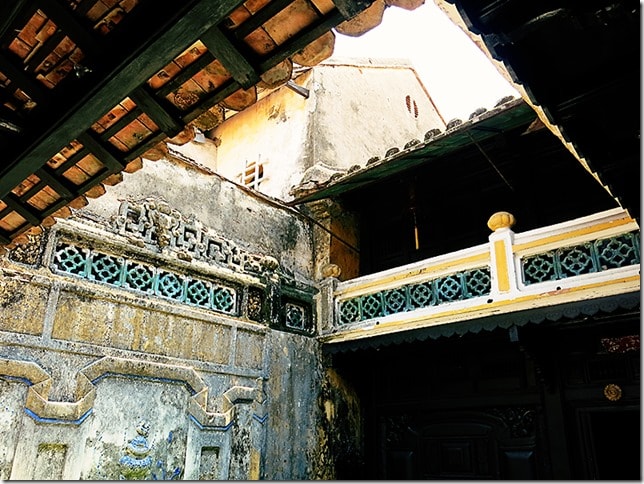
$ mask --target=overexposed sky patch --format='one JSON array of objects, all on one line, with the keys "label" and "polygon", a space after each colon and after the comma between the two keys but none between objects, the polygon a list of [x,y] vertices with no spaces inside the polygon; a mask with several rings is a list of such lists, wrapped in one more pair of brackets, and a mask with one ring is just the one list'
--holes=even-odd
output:
[{"label": "overexposed sky patch", "polygon": [[491,109],[499,99],[507,95],[520,96],[510,83],[504,79],[489,60],[467,36],[430,0],[426,0],[425,4],[412,11],[397,7],[390,7],[385,10],[382,23],[370,31],[358,37],[350,37],[337,33],[333,58],[361,57],[406,59],[411,62],[437,107],[446,121],[455,118],[466,120],[473,111],[480,107]]}]

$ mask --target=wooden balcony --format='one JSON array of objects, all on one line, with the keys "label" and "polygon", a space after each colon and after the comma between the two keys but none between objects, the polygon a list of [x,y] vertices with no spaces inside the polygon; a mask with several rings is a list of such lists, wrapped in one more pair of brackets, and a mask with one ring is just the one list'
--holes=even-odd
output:
[{"label": "wooden balcony", "polygon": [[[521,233],[513,233],[514,216],[505,212],[496,213],[487,221],[491,231],[488,243],[351,280],[342,282],[330,278],[325,281],[322,296],[334,309],[328,314],[322,314],[321,321],[332,321],[321,328],[321,342],[338,343],[426,328],[440,327],[442,335],[453,334],[448,326],[470,321],[494,320],[494,326],[510,327],[515,322],[508,315],[533,314],[535,309],[542,309],[539,317],[546,320],[549,308],[569,311],[570,303],[604,301],[606,297],[638,293],[640,288],[640,257],[639,226],[624,210],[614,209],[563,223]],[[473,329],[480,332],[487,324]]]}]

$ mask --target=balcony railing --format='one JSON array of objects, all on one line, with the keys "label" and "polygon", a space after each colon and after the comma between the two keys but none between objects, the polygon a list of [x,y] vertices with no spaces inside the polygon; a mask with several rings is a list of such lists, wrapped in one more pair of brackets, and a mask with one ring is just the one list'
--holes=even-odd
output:
[{"label": "balcony railing", "polygon": [[505,212],[495,213],[487,223],[492,231],[488,243],[344,282],[327,281],[328,302],[332,304],[333,311],[321,319],[332,322],[321,328],[322,340],[326,342],[343,341],[541,307],[552,306],[569,302],[639,291],[640,256],[639,225],[620,208],[563,223],[522,233],[513,233],[514,216]]}]

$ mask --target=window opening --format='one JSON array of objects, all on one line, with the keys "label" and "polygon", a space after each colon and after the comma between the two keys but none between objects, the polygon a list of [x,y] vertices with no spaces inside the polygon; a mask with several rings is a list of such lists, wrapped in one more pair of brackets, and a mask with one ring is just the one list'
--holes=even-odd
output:
[{"label": "window opening", "polygon": [[246,161],[245,168],[239,176],[239,180],[241,184],[249,188],[258,189],[261,182],[265,179],[264,174],[264,164],[257,161]]}]

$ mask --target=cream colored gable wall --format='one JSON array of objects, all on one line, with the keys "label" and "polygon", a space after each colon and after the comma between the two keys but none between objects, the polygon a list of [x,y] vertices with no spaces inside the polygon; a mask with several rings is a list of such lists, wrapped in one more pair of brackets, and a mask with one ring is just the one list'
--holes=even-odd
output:
[{"label": "cream colored gable wall", "polygon": [[332,63],[321,64],[299,76],[295,82],[309,91],[308,99],[285,86],[264,97],[252,106],[225,121],[214,132],[218,146],[216,160],[198,161],[235,182],[248,160],[263,163],[265,179],[258,189],[267,195],[284,200],[293,199],[289,192],[292,187],[301,183],[306,170],[316,164],[333,169],[345,170],[354,165],[364,166],[374,156],[384,157],[387,150],[393,147],[403,148],[405,144],[414,139],[422,141],[426,132],[436,128],[444,130],[445,124],[426,90],[409,64],[398,61],[390,61],[386,64],[372,64],[370,60],[352,64]]},{"label": "cream colored gable wall", "polygon": [[[407,142],[414,139],[422,141],[427,130],[437,128],[444,131],[445,125],[427,92],[412,68],[404,64],[396,64],[386,67],[381,65],[353,67],[348,65],[323,65],[315,71],[315,89],[319,107],[315,116],[312,136],[315,160],[344,169],[357,165],[364,166],[371,157],[378,156],[383,158],[388,149],[395,147],[402,149]],[[406,104],[409,95],[410,109]]]}]

